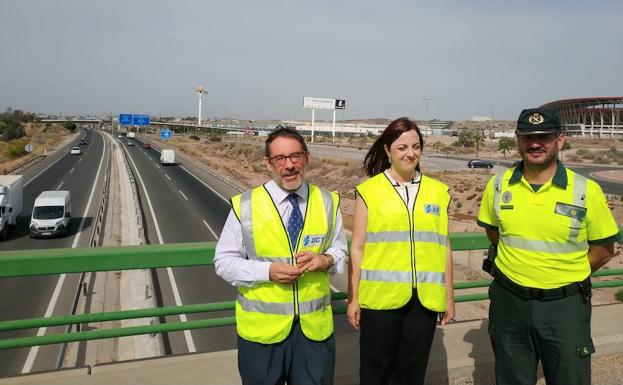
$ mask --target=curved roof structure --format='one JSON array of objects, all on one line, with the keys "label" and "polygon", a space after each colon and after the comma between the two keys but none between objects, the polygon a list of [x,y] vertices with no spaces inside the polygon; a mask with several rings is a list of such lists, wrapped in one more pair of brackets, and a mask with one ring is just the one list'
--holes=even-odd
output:
[{"label": "curved roof structure", "polygon": [[618,136],[623,137],[623,96],[617,97],[591,97],[567,99],[550,102],[542,105],[541,107],[553,108],[559,111],[561,118],[561,122],[568,135],[576,135],[594,137],[613,137]]}]

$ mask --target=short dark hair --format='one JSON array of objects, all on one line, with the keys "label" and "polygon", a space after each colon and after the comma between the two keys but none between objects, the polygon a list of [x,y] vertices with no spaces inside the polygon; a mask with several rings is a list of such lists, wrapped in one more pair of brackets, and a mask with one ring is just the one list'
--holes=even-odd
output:
[{"label": "short dark hair", "polygon": [[270,144],[278,137],[284,137],[291,138],[296,140],[302,145],[303,151],[308,152],[307,146],[303,137],[299,132],[292,128],[288,127],[281,127],[279,126],[269,134],[265,142],[265,156],[270,158],[270,153],[269,148]]},{"label": "short dark hair", "polygon": [[[390,163],[386,152],[384,146],[390,147],[393,142],[401,135],[405,132],[412,130],[418,132],[420,148],[422,149],[424,144],[422,135],[416,123],[406,117],[402,117],[394,120],[385,128],[381,135],[374,143],[366,155],[364,161],[364,169],[369,177],[376,175],[390,167]],[[420,171],[419,161],[415,170]]]}]

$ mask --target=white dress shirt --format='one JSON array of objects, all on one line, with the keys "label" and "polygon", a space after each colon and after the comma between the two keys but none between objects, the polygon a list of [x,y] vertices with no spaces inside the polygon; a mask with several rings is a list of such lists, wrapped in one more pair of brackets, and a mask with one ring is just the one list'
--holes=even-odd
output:
[{"label": "white dress shirt", "polygon": [[[216,273],[225,280],[235,286],[254,286],[259,283],[269,281],[269,269],[271,262],[247,259],[247,254],[242,235],[242,230],[240,222],[232,209],[229,214],[216,247],[214,261]],[[337,216],[332,243],[324,253],[329,254],[333,257],[334,265],[327,271],[331,274],[343,272],[347,247],[346,238],[344,233],[341,213],[338,206]],[[290,193],[282,189],[275,181],[271,180],[264,185],[276,206],[285,228],[287,228],[287,224],[293,209],[292,205],[288,202],[287,197]],[[296,192],[302,216],[305,218],[306,208],[309,192],[308,186],[305,181]]]},{"label": "white dress shirt", "polygon": [[391,183],[402,199],[407,205],[409,213],[412,217],[416,198],[418,194],[421,178],[421,174],[416,171],[416,175],[414,177],[411,181],[406,183],[402,183],[398,182],[392,178],[390,174],[389,169],[384,172],[387,177]]}]

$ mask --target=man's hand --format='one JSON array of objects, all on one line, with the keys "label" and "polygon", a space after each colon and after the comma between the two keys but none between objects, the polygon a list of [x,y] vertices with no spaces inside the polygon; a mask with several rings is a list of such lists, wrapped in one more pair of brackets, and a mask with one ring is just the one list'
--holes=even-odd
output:
[{"label": "man's hand", "polygon": [[333,262],[332,257],[324,254],[316,254],[308,251],[306,252],[300,252],[296,254],[297,265],[305,269],[305,271],[324,271],[328,270],[331,266]]},{"label": "man's hand", "polygon": [[270,280],[276,282],[284,284],[289,284],[293,283],[305,272],[305,268],[302,266],[297,266],[295,267],[285,263],[279,262],[271,262],[269,269],[269,276]]}]

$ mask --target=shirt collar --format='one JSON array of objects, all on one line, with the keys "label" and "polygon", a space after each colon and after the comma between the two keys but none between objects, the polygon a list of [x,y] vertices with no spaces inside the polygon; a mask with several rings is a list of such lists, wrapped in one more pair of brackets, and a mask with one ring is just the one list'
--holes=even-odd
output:
[{"label": "shirt collar", "polygon": [[[274,180],[271,180],[265,184],[265,187],[273,199],[277,203],[281,203],[287,199],[287,196],[292,193],[281,188]],[[309,190],[307,182],[303,182],[301,186],[294,193],[298,195],[299,198],[302,198],[303,201],[307,201]]]},{"label": "shirt collar", "polygon": [[[566,190],[568,182],[566,170],[562,163],[559,161],[557,161],[557,168],[555,174],[552,179],[552,183],[562,188]],[[522,171],[524,162],[522,160],[516,167],[513,172],[509,180],[509,184],[513,184],[518,182],[522,179],[523,173]]]},{"label": "shirt collar", "polygon": [[[391,176],[389,172],[389,169],[388,169],[384,171],[384,173],[392,185],[392,186],[396,187],[400,187],[401,185],[400,183],[394,180]],[[411,185],[419,183],[421,178],[421,174],[416,170],[416,173],[414,177],[411,181],[410,183],[404,184],[407,185]]]}]

